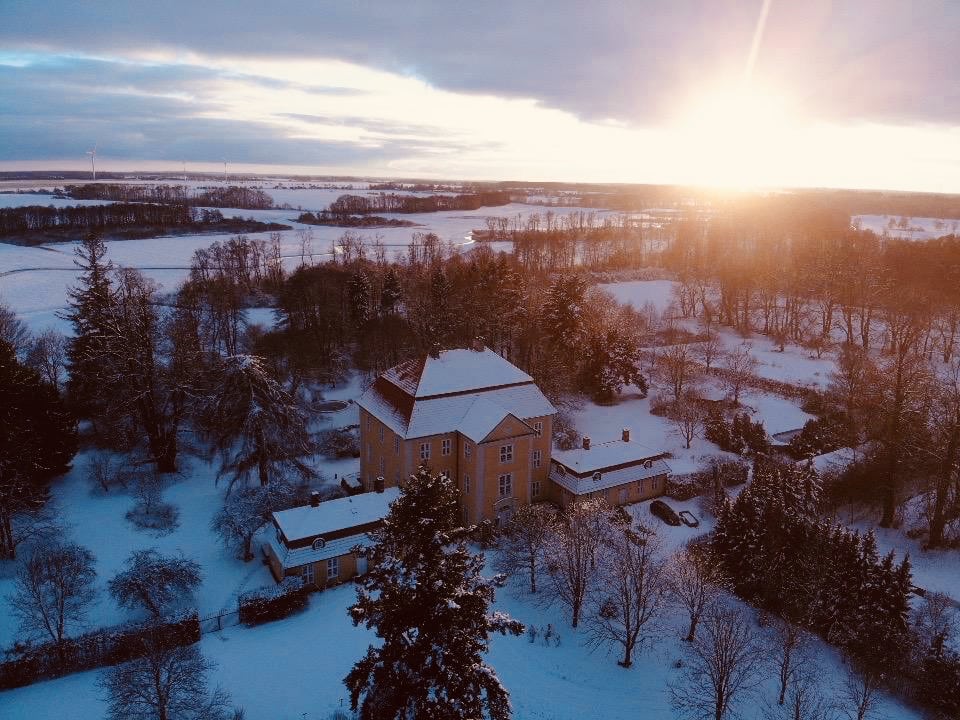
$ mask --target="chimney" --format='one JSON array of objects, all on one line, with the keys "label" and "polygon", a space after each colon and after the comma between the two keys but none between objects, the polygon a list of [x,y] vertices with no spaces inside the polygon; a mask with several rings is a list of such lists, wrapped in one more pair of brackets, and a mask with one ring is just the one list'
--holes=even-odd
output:
[{"label": "chimney", "polygon": [[320,504],[320,493],[317,491],[312,491],[310,494],[310,503],[311,507],[318,507]]},{"label": "chimney", "polygon": [[582,446],[584,450],[589,450],[590,448],[591,441],[589,437],[590,436],[584,436],[582,439]]},{"label": "chimney", "polygon": [[485,348],[484,338],[482,336],[478,336],[473,339],[471,347],[474,351],[479,352],[483,352]]},{"label": "chimney", "polygon": [[622,441],[625,442],[630,442],[630,429],[628,428],[623,428],[622,433]]},{"label": "chimney", "polygon": [[440,346],[437,342],[431,345],[429,353],[430,357],[435,359],[439,358],[440,354]]},{"label": "chimney", "polygon": [[379,476],[374,479],[373,487],[374,485],[374,491],[378,493],[383,493],[385,488],[385,479],[381,476]]}]

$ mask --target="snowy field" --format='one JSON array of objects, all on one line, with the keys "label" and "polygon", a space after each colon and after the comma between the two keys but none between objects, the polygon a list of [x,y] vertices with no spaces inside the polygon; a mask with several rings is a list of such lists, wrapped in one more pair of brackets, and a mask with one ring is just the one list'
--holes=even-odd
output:
[{"label": "snowy field", "polygon": [[[505,611],[522,622],[543,629],[550,623],[560,634],[560,646],[531,643],[529,637],[494,637],[488,659],[510,692],[516,720],[582,720],[587,717],[626,720],[673,717],[667,683],[676,677],[674,663],[686,654],[681,637],[686,619],[675,610],[667,610],[651,633],[655,642],[637,653],[634,666],[625,670],[617,665],[615,648],[588,648],[585,630],[571,630],[567,614],[559,606],[543,607],[526,594],[522,581],[515,581],[500,591],[494,609]],[[232,693],[234,703],[245,708],[248,720],[323,720],[349,703],[342,679],[376,637],[366,629],[353,627],[345,612],[356,596],[352,587],[347,585],[311,596],[309,608],[296,616],[254,628],[237,626],[203,636],[199,647],[217,665],[210,680]],[[0,717],[10,720],[60,717],[65,702],[70,702],[71,718],[90,720],[103,718],[106,705],[96,684],[99,672],[90,671],[0,694]],[[829,697],[839,697],[844,670],[834,650],[816,641],[817,662],[822,676],[821,690]],[[764,681],[740,706],[744,720],[761,720],[775,692],[775,673],[772,666],[763,670]],[[667,551],[672,551],[711,526],[708,521],[698,530],[657,526]],[[874,717],[878,720],[912,720],[920,715],[881,695]],[[635,517],[652,525],[647,502],[630,507]],[[678,508],[700,513],[694,503],[674,503]]]},{"label": "snowy field", "polygon": [[[281,249],[287,268],[292,270],[301,263],[301,244],[297,231],[306,230],[312,232],[312,260],[318,262],[330,259],[333,243],[347,231],[361,235],[371,243],[377,238],[385,247],[386,253],[390,258],[405,255],[414,232],[433,233],[462,253],[477,248],[470,231],[484,228],[486,217],[508,217],[522,222],[532,214],[544,214],[545,208],[520,204],[510,204],[505,206],[467,211],[385,215],[417,223],[416,227],[360,229],[305,225],[295,222],[297,212],[290,210],[263,210],[221,209],[225,216],[237,215],[266,222],[276,222],[289,225],[293,229],[281,232]],[[33,247],[23,247],[0,243],[0,301],[12,307],[35,332],[50,327],[66,332],[70,327],[56,317],[56,313],[66,307],[67,289],[76,282],[77,275],[73,262],[74,243],[66,242]],[[187,277],[191,259],[195,251],[226,240],[236,234],[200,234],[108,242],[109,257],[115,264],[138,269],[158,283],[163,291],[172,291]],[[0,194],[0,201],[12,206],[39,204],[37,198],[52,197],[27,194]],[[304,190],[288,190],[327,204],[345,191],[308,189]],[[583,208],[558,208],[550,210],[559,215],[582,211],[594,212],[600,217],[606,213]],[[490,244],[495,251],[512,249],[509,241]],[[268,239],[269,233],[247,233],[250,238]]]},{"label": "snowy field", "polygon": [[950,219],[888,215],[862,215],[853,217],[851,222],[865,230],[870,230],[879,235],[898,239],[915,240],[925,240],[937,238],[946,235],[960,233],[960,220]]}]

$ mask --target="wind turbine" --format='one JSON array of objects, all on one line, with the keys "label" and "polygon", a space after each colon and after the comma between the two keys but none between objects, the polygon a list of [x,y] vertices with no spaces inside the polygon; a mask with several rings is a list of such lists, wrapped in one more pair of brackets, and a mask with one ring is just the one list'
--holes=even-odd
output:
[{"label": "wind turbine", "polygon": [[97,145],[96,142],[93,149],[86,152],[91,158],[92,178],[95,182],[96,178],[96,171],[95,162],[97,151]]},{"label": "wind turbine", "polygon": [[186,162],[184,159],[183,164],[183,181],[186,182],[187,178],[186,166]]},{"label": "wind turbine", "polygon": [[222,158],[222,160],[224,167],[224,183],[226,186],[227,182],[227,162],[226,158]]}]

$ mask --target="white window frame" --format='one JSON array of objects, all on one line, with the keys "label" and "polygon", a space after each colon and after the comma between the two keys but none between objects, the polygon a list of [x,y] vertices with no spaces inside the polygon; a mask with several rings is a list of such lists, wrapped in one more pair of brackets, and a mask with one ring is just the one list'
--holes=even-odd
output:
[{"label": "white window frame", "polygon": [[500,499],[512,497],[512,473],[505,473],[498,476],[498,487],[499,497]]},{"label": "white window frame", "polygon": [[327,580],[336,579],[340,578],[340,572],[339,557],[334,557],[327,560]]},{"label": "white window frame", "polygon": [[431,453],[431,442],[421,442],[420,447],[419,454],[420,460],[429,460]]},{"label": "white window frame", "polygon": [[512,462],[514,458],[514,444],[506,444],[500,446],[500,460],[501,464],[504,464]]},{"label": "white window frame", "polygon": [[464,476],[464,494],[470,494],[470,477],[467,473]]},{"label": "white window frame", "polygon": [[536,498],[540,496],[541,490],[541,481],[535,479],[532,483],[532,497]]},{"label": "white window frame", "polygon": [[311,585],[315,584],[315,571],[313,563],[305,565],[302,575],[304,585]]},{"label": "white window frame", "polygon": [[543,432],[543,421],[538,421],[534,423],[534,429],[536,437],[541,437]]},{"label": "white window frame", "polygon": [[472,454],[472,447],[471,443],[468,442],[464,444],[464,456],[469,458]]},{"label": "white window frame", "polygon": [[448,456],[451,454],[452,442],[450,438],[445,438],[441,440],[441,456]]},{"label": "white window frame", "polygon": [[540,468],[542,460],[542,452],[539,448],[532,451],[533,468]]}]

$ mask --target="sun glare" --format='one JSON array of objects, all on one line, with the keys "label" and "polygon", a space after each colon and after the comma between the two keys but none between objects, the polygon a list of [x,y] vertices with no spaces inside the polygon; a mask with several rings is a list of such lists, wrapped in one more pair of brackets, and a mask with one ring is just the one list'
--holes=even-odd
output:
[{"label": "sun glare", "polygon": [[744,188],[769,184],[776,178],[783,153],[791,144],[791,137],[798,130],[798,121],[786,97],[769,91],[745,87],[732,86],[705,91],[693,98],[675,127],[680,145],[690,150],[689,164],[696,182],[707,185]]}]

